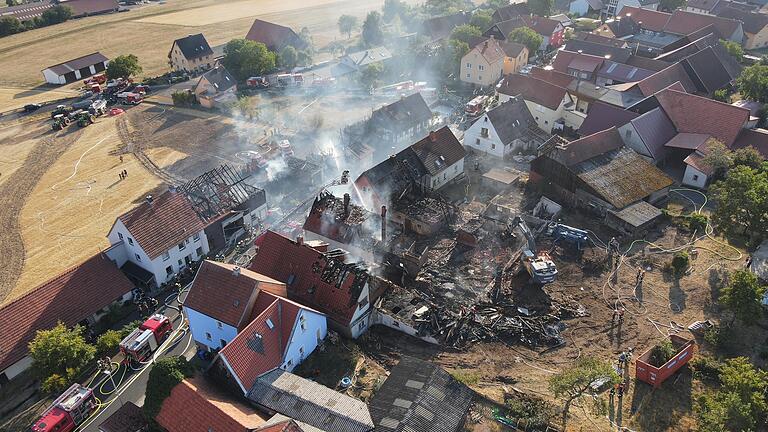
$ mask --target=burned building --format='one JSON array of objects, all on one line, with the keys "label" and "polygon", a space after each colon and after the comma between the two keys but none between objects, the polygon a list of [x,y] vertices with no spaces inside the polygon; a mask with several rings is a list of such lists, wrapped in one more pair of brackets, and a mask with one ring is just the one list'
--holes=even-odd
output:
[{"label": "burned building", "polygon": [[387,230],[384,224],[386,219],[386,207],[382,208],[381,215],[375,214],[358,205],[352,203],[349,194],[344,194],[343,198],[336,197],[327,191],[323,191],[315,199],[303,226],[307,240],[318,240],[328,243],[330,247],[344,249],[354,257],[360,258],[370,263],[376,262],[375,258],[383,240],[386,241],[387,235]]},{"label": "burned building", "polygon": [[236,173],[234,169],[226,165],[222,165],[201,175],[185,184],[178,187],[178,191],[185,195],[200,219],[207,222],[204,230],[208,239],[210,250],[216,251],[231,245],[242,237],[250,229],[265,218],[267,207],[265,191],[248,184],[243,176]]},{"label": "burned building", "polygon": [[420,138],[428,133],[433,114],[421,95],[418,92],[373,111],[368,119],[348,126],[341,130],[340,135],[341,142],[347,157],[354,157],[359,160],[368,161],[360,158],[373,157],[369,162],[379,161],[400,150],[403,144],[411,141],[415,138]]}]

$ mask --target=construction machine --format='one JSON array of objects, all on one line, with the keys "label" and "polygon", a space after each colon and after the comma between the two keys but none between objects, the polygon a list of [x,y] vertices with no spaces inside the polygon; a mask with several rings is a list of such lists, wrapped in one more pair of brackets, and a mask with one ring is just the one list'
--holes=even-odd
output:
[{"label": "construction machine", "polygon": [[69,117],[63,114],[59,114],[53,117],[52,129],[56,131],[62,130],[70,124],[70,120]]},{"label": "construction machine", "polygon": [[76,119],[77,123],[79,127],[86,127],[89,125],[94,123],[95,119],[94,115],[87,111],[84,111],[79,113]]},{"label": "construction machine", "polygon": [[536,246],[535,239],[533,234],[525,222],[520,216],[516,216],[511,223],[511,228],[518,227],[526,239],[526,243],[522,246],[521,257],[522,265],[530,275],[533,282],[537,284],[547,284],[555,281],[558,272],[555,264],[547,252],[536,252]]},{"label": "construction machine", "polygon": [[577,250],[581,251],[585,246],[589,246],[591,244],[591,240],[587,231],[558,223],[549,225],[548,230],[549,234],[553,237],[555,242],[563,241],[576,247]]},{"label": "construction machine", "polygon": [[74,108],[73,108],[69,106],[62,105],[58,105],[51,113],[51,118],[54,119],[59,115],[66,115],[74,111]]}]

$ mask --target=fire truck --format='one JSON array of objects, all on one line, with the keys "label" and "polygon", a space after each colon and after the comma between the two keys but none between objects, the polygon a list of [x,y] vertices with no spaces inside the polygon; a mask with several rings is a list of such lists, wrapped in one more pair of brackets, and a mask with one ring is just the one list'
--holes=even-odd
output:
[{"label": "fire truck", "polygon": [[97,404],[92,390],[79,384],[73,384],[70,388],[58,397],[42,416],[31,428],[32,432],[70,432],[74,430],[88,418],[97,408]]},{"label": "fire truck", "polygon": [[162,341],[173,329],[172,324],[168,317],[161,314],[155,314],[147,320],[122,340],[119,346],[121,351],[125,356],[124,363],[145,362],[158,347]]},{"label": "fire truck", "polygon": [[476,97],[466,104],[465,109],[465,114],[472,116],[478,116],[483,113],[486,107],[490,101],[490,97],[486,95],[481,95]]}]

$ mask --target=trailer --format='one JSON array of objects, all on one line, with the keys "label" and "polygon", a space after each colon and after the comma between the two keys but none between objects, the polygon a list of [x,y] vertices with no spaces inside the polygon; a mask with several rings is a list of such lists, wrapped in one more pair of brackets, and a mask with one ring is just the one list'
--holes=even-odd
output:
[{"label": "trailer", "polygon": [[121,101],[121,102],[125,104],[136,105],[140,104],[143,100],[142,94],[131,92],[121,92],[116,95],[117,99]]},{"label": "trailer", "polygon": [[675,335],[670,335],[669,338],[677,352],[674,356],[661,366],[655,366],[650,363],[650,359],[653,349],[651,348],[638,358],[636,362],[636,378],[639,380],[649,384],[655,388],[659,388],[661,384],[682,367],[690,361],[694,354],[695,340],[685,338]]},{"label": "trailer", "polygon": [[97,404],[92,389],[83,386],[79,384],[73,384],[70,388],[60,395],[47,409],[39,419],[35,422],[31,428],[32,432],[70,432],[74,430],[93,414],[97,408]]},{"label": "trailer", "polygon": [[138,363],[146,361],[157,349],[163,340],[173,329],[170,319],[161,314],[155,314],[134,330],[120,342],[120,352],[124,354],[124,363]]}]

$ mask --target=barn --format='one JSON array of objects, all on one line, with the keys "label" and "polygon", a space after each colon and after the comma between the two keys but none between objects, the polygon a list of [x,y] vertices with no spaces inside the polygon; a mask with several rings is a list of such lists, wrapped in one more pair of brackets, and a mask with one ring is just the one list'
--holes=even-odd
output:
[{"label": "barn", "polygon": [[68,84],[104,71],[108,63],[109,59],[99,52],[94,53],[46,68],[42,72],[47,83],[54,84]]}]

